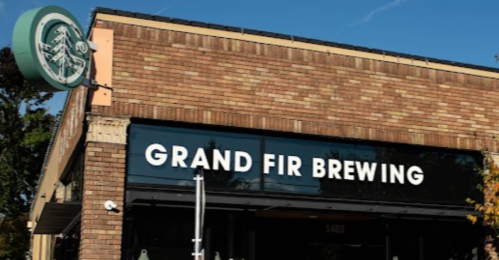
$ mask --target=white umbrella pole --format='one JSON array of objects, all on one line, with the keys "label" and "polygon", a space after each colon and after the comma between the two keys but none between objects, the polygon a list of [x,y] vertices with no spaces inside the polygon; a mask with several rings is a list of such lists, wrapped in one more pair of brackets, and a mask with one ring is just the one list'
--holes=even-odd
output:
[{"label": "white umbrella pole", "polygon": [[202,260],[201,257],[202,253],[201,252],[201,241],[202,243],[201,233],[201,187],[203,179],[202,169],[201,174],[197,173],[195,178],[194,179],[196,182],[196,192],[195,213],[195,237],[193,241],[194,241],[194,250],[193,257],[194,255],[194,260]]}]

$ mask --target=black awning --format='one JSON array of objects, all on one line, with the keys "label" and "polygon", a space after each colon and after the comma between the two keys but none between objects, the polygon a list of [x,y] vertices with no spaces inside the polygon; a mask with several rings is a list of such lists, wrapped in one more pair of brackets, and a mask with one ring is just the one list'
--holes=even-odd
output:
[{"label": "black awning", "polygon": [[[466,215],[476,215],[477,213],[470,207],[457,207],[428,205],[401,203],[371,202],[347,200],[337,200],[318,198],[281,196],[273,194],[247,194],[224,192],[212,192],[206,194],[206,200],[207,206],[226,207],[231,208],[265,210],[271,209],[278,210],[299,210],[354,213],[378,214],[392,216],[408,216],[420,218],[456,218],[466,221]],[[170,205],[183,205],[194,206],[195,195],[192,191],[170,190],[139,190],[127,189],[127,205],[140,204],[159,205],[163,204]]]},{"label": "black awning", "polygon": [[50,202],[46,203],[40,216],[35,227],[34,234],[60,234],[71,222],[74,219],[78,216],[81,211],[81,203],[60,203]]}]

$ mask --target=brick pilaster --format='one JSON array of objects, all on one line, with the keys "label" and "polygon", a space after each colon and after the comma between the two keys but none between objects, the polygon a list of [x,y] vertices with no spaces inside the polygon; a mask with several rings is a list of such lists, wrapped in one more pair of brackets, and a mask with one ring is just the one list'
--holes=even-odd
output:
[{"label": "brick pilaster", "polygon": [[[83,187],[83,200],[81,220],[80,260],[98,259],[121,259],[122,228],[125,184],[126,146],[126,129],[129,123],[129,119],[94,117],[89,118],[89,129],[85,151],[85,167]],[[111,200],[117,204],[117,211],[109,211],[105,209],[104,204],[107,200]]]}]

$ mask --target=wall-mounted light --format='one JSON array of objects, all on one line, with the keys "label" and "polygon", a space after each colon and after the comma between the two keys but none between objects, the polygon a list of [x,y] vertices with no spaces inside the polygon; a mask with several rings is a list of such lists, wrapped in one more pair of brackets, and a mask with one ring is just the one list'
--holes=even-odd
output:
[{"label": "wall-mounted light", "polygon": [[113,211],[116,210],[117,206],[116,203],[110,200],[109,200],[105,202],[104,205],[105,209],[109,211]]}]

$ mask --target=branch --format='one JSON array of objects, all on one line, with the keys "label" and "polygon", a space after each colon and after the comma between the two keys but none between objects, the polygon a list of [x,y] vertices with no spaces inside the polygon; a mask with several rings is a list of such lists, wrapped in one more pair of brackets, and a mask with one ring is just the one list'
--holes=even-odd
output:
[{"label": "branch", "polygon": [[0,160],[3,160],[3,158],[7,152],[8,150],[8,148],[4,148],[1,154],[0,155]]},{"label": "branch", "polygon": [[18,180],[24,183],[27,187],[28,188],[34,193],[36,192],[36,191],[30,184],[26,182],[27,181],[21,178],[19,173],[13,168],[9,165],[9,164],[5,159],[4,157],[0,158],[6,163],[7,167],[11,169],[14,173]]}]

